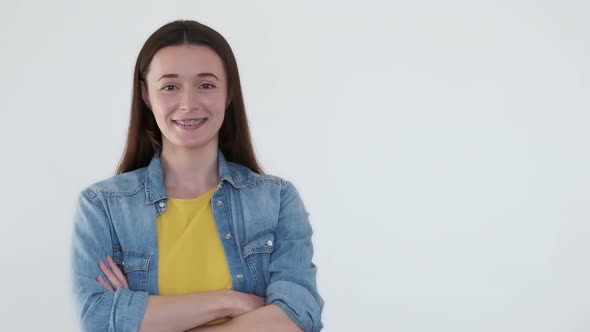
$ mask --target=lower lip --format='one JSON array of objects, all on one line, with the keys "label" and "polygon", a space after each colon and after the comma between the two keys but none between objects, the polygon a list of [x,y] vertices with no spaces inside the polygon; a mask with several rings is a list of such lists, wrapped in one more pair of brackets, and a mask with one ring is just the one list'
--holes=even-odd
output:
[{"label": "lower lip", "polygon": [[173,122],[174,125],[180,129],[188,131],[195,130],[201,127],[205,124],[207,120],[205,118],[205,120],[196,125],[192,125],[188,126],[182,125],[175,122]]}]

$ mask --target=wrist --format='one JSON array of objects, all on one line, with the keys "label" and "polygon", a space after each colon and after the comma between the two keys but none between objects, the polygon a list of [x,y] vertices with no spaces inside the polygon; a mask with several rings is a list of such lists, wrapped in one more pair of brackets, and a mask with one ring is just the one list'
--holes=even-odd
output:
[{"label": "wrist", "polygon": [[235,306],[236,302],[235,295],[235,291],[231,290],[220,290],[219,302],[220,304],[220,309],[219,313],[221,317],[231,317],[235,316],[236,307]]}]

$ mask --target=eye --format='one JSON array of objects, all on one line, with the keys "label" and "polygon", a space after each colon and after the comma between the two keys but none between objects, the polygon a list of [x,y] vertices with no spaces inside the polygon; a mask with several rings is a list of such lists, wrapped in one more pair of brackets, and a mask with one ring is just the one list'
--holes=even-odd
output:
[{"label": "eye", "polygon": [[167,85],[163,87],[162,86],[162,90],[169,91],[174,89],[171,88],[177,88],[173,85]]},{"label": "eye", "polygon": [[199,86],[205,89],[211,89],[216,87],[212,84],[208,83],[204,83]]}]

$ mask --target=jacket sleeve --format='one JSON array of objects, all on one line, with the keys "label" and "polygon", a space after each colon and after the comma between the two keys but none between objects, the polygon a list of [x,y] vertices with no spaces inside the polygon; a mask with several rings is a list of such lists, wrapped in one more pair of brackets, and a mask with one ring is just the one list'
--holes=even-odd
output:
[{"label": "jacket sleeve", "polygon": [[78,317],[83,331],[107,331],[111,332],[120,331],[138,331],[139,327],[144,315],[147,303],[148,293],[119,288],[114,292],[107,290],[95,279],[100,275],[107,280],[98,267],[98,261],[106,262],[106,255],[113,255],[113,232],[102,204],[93,189],[88,188],[79,194],[74,216],[74,226],[71,245],[71,273],[74,301]]},{"label": "jacket sleeve", "polygon": [[275,233],[275,241],[274,250],[271,255],[269,266],[270,280],[266,290],[266,303],[279,305],[293,321],[305,332],[316,332],[322,329],[321,315],[324,303],[317,290],[316,283],[316,266],[312,263],[313,249],[311,238],[312,234],[312,229],[308,219],[308,214],[296,189],[289,181],[282,186],[279,218]]}]

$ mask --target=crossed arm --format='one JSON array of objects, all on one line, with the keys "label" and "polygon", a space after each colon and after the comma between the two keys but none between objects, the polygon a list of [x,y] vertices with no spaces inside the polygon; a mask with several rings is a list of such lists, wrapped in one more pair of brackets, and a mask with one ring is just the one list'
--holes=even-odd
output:
[{"label": "crossed arm", "polygon": [[211,326],[198,327],[190,330],[190,332],[212,332],[255,331],[273,331],[300,332],[302,331],[287,315],[279,306],[273,304],[264,306],[237,317],[225,323]]},{"label": "crossed arm", "polygon": [[[315,281],[316,268],[311,261],[312,251],[311,238],[312,230],[302,203],[293,187],[289,184],[281,193],[281,209],[275,235],[282,240],[275,242],[268,269],[270,277],[267,293],[268,299],[230,290],[224,290],[173,296],[162,296],[150,295],[145,291],[134,291],[129,289],[125,276],[111,259],[107,257],[107,264],[114,266],[108,269],[105,263],[96,263],[113,252],[112,225],[96,192],[89,189],[81,192],[76,210],[72,246],[72,263],[73,291],[83,330],[88,331],[161,331],[168,332],[201,331],[312,331],[317,332],[322,329],[321,316],[323,301],[317,292]],[[232,318],[227,322],[212,326],[202,325],[219,318]],[[111,285],[101,278],[95,278],[102,271]]]},{"label": "crossed arm", "polygon": [[[175,296],[149,296],[146,311],[140,326],[139,332],[162,331],[179,332],[186,331],[197,332],[268,331],[303,332],[278,305],[265,305],[265,299],[254,295],[228,290],[206,292]],[[107,263],[99,262],[99,268],[107,278],[108,282],[98,276],[97,281],[108,291],[115,291],[118,287],[129,288],[128,284],[125,276],[109,255],[107,257]],[[208,322],[225,317],[233,318],[228,321],[220,324],[209,326],[203,326]]]}]

